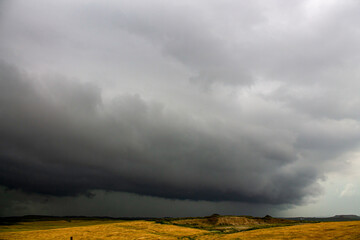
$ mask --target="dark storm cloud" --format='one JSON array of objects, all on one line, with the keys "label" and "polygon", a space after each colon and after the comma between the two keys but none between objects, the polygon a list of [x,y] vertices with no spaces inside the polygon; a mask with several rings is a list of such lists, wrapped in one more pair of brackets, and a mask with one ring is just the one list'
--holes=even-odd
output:
[{"label": "dark storm cloud", "polygon": [[221,202],[199,201],[168,199],[147,196],[121,192],[92,191],[93,196],[90,198],[83,195],[75,197],[60,197],[46,196],[35,194],[30,194],[17,190],[6,190],[0,186],[0,193],[2,197],[0,200],[0,216],[20,216],[28,214],[37,214],[61,216],[68,216],[72,215],[79,216],[95,216],[132,217],[136,216],[143,217],[163,217],[174,216],[172,217],[208,216],[214,213],[226,215],[230,215],[235,213],[256,216],[264,216],[264,213],[273,215],[274,211],[267,205],[263,205],[234,202]]},{"label": "dark storm cloud", "polygon": [[42,0],[12,1],[0,25],[0,53],[4,61],[0,66],[0,185],[25,192],[57,196],[91,195],[93,190],[127,192],[173,199],[181,199],[279,204],[301,204],[309,197],[322,193],[318,183],[327,173],[346,166],[346,155],[357,150],[360,137],[359,131],[358,62],[359,4],[354,1],[341,2],[285,1],[224,1],[220,4],[216,1],[113,1],[108,4],[96,1],[66,1],[47,3]]},{"label": "dark storm cloud", "polygon": [[[0,183],[5,186],[30,192],[61,196],[65,196],[86,193],[93,189],[130,192],[167,198],[202,200],[225,200],[267,203],[279,203],[300,202],[303,196],[313,193],[317,189],[311,186],[317,175],[316,170],[306,167],[292,167],[297,161],[296,152],[288,142],[258,131],[259,139],[239,125],[237,129],[222,123],[217,123],[216,130],[206,122],[198,122],[188,117],[167,111],[161,104],[146,102],[136,95],[120,96],[109,106],[102,106],[99,91],[93,86],[72,84],[65,79],[50,80],[51,84],[36,84],[23,73],[10,66],[1,64],[1,160]],[[295,168],[287,173],[286,167]],[[40,87],[42,92],[38,93]]]}]

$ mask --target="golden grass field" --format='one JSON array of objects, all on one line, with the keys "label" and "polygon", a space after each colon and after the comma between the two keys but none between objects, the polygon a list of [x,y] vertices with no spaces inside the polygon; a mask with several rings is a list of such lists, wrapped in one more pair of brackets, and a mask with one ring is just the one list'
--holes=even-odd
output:
[{"label": "golden grass field", "polygon": [[[100,240],[123,239],[222,239],[241,239],[245,240],[252,239],[256,240],[259,239],[360,239],[360,221],[311,223],[292,226],[267,228],[228,234],[223,234],[216,232],[166,224],[161,224],[150,221],[142,221],[128,221],[108,222],[102,225],[100,221],[76,221],[69,223],[65,221],[51,221],[33,222],[15,225],[7,227],[0,226],[0,239],[3,240],[56,240],[69,240],[71,236],[75,240]],[[36,228],[44,230],[31,230]],[[47,229],[52,227],[54,229]]]}]

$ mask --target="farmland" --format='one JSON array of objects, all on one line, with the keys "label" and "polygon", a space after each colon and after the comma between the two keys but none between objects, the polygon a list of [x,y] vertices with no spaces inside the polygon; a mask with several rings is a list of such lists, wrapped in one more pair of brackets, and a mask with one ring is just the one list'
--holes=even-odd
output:
[{"label": "farmland", "polygon": [[[28,239],[47,240],[63,239],[69,240],[71,236],[75,240],[86,240],[137,239],[241,239],[245,240],[250,239],[354,239],[360,239],[360,221],[334,222],[308,223],[278,223],[274,220],[270,223],[261,223],[262,219],[249,220],[245,221],[244,218],[228,217],[223,217],[218,220],[218,226],[215,222],[212,227],[205,218],[200,218],[184,219],[171,221],[167,220],[162,222],[156,221],[135,220],[131,221],[119,220],[76,220],[68,221],[64,220],[50,221],[43,221],[21,222],[11,225],[4,225],[0,226],[0,239],[5,240],[17,239],[22,240]],[[223,231],[221,227],[228,229],[233,229],[233,231]],[[213,222],[212,218],[209,222]]]}]

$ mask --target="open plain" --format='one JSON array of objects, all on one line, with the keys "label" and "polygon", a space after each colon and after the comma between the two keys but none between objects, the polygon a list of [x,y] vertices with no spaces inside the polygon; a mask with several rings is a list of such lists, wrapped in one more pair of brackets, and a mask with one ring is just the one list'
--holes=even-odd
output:
[{"label": "open plain", "polygon": [[[83,220],[68,221],[64,220],[52,221],[43,221],[21,222],[11,225],[4,225],[0,227],[0,240],[58,240],[62,239],[67,240],[71,239],[76,240],[99,240],[128,239],[235,239],[241,239],[245,240],[252,239],[339,239],[360,239],[360,221],[332,222],[308,223],[302,223],[293,225],[283,224],[258,224],[251,221],[242,225],[241,218],[235,220],[233,216],[228,222],[224,224],[225,219],[220,219],[220,226],[205,224],[203,218],[198,218],[198,222],[203,224],[196,227],[190,224],[196,222],[197,218],[184,221],[188,226],[180,225],[178,223],[153,221],[138,220],[126,221],[105,221]],[[234,231],[224,231],[224,229],[231,229]],[[235,225],[230,221],[237,222]]]}]

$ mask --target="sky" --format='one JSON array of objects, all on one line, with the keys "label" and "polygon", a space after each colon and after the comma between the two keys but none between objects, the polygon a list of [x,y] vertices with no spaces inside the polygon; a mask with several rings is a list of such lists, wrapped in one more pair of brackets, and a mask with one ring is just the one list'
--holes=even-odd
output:
[{"label": "sky", "polygon": [[36,0],[0,0],[0,216],[13,216],[31,214],[129,217],[204,216],[214,214],[271,216],[331,216],[337,214],[360,214],[360,94],[360,2],[353,0],[259,0],[249,1],[221,0],[154,0],[58,1]]}]

